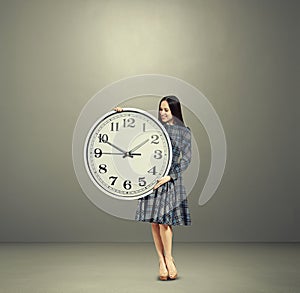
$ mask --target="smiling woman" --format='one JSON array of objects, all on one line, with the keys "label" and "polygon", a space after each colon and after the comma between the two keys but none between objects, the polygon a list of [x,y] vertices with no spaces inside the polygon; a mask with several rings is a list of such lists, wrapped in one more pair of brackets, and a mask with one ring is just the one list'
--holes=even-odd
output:
[{"label": "smiling woman", "polygon": [[[186,170],[191,161],[191,134],[190,129],[185,126],[182,115],[180,100],[175,96],[164,96],[159,103],[159,119],[163,124],[169,136],[172,146],[172,158],[171,167],[169,173],[158,180],[151,194],[139,199],[135,219],[139,221],[153,223],[151,224],[153,238],[159,260],[159,276],[160,280],[165,280],[169,279],[173,280],[177,278],[177,272],[172,255],[172,245],[173,231],[172,226],[177,225],[191,225],[191,220],[190,213],[187,202],[186,192],[183,183],[182,172]],[[123,112],[122,108],[118,107],[114,109],[118,112]],[[144,144],[143,141],[137,148]]]},{"label": "smiling woman", "polygon": [[173,116],[170,110],[168,102],[164,100],[163,102],[162,100],[159,110],[159,117],[162,122],[170,124],[174,124]]},{"label": "smiling woman", "polygon": [[191,161],[191,134],[190,129],[185,126],[182,115],[180,100],[175,96],[164,96],[159,103],[159,119],[163,124],[166,129],[171,141],[173,157],[170,170],[168,175],[159,179],[157,184],[155,185],[153,193],[143,198],[139,199],[138,207],[136,213],[136,220],[146,222],[152,223],[152,234],[159,260],[159,275],[161,280],[173,279],[177,279],[177,272],[172,255],[172,245],[173,231],[172,226],[177,225],[191,225],[191,221],[190,212],[188,206],[186,192],[183,183],[182,172],[186,170]]}]

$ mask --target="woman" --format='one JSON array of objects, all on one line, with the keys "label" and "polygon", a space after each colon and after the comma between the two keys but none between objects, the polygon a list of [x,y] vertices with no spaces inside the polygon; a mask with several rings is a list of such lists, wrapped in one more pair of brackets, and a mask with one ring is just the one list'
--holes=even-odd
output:
[{"label": "woman", "polygon": [[[191,225],[191,221],[189,209],[187,203],[187,198],[184,186],[182,180],[182,172],[186,170],[191,160],[191,134],[190,129],[186,127],[183,120],[180,102],[176,96],[164,96],[159,103],[159,118],[169,135],[172,146],[173,156],[170,170],[168,175],[160,179],[154,187],[154,191],[149,195],[138,200],[138,206],[135,218],[137,221],[150,222],[152,227],[152,233],[154,242],[159,259],[159,276],[160,280],[165,280],[169,279],[173,280],[177,278],[177,272],[172,255],[172,243],[173,231],[172,226],[179,225]],[[122,108],[114,108],[121,112]]]}]

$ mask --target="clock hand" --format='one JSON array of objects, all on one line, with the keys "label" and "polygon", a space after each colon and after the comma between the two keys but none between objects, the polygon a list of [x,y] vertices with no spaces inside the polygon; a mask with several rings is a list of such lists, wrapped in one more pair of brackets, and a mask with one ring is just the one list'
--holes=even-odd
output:
[{"label": "clock hand", "polygon": [[127,152],[123,150],[117,146],[113,144],[108,141],[106,143],[110,145],[116,149],[123,153],[124,156]]},{"label": "clock hand", "polygon": [[[113,144],[108,141],[106,143],[110,145],[118,150],[122,152],[123,156],[123,158],[128,157],[129,157],[133,158],[133,154],[130,153],[131,152],[127,152],[123,150],[117,146]],[[139,154],[134,154],[135,155],[141,155]]]},{"label": "clock hand", "polygon": [[[107,155],[121,155],[125,156],[125,155],[126,154],[120,153],[116,153],[102,152],[101,155],[104,155],[102,154]],[[141,156],[141,153],[134,153],[130,154],[131,158],[132,157],[136,155],[137,156]],[[126,155],[127,156],[129,156],[130,155]]]},{"label": "clock hand", "polygon": [[123,158],[124,158],[128,156],[132,158],[134,157],[132,156],[140,156],[143,154],[139,153],[131,153],[129,152],[125,154],[124,153]]},{"label": "clock hand", "polygon": [[128,152],[130,153],[130,154],[135,151],[141,147],[149,141],[149,139],[148,139],[144,141]]},{"label": "clock hand", "polygon": [[123,156],[123,158],[129,157],[133,158],[133,156],[130,152],[126,152],[117,146],[108,141],[105,143],[107,143],[113,147],[121,152],[122,152]]},{"label": "clock hand", "polygon": [[102,152],[102,154],[107,155],[124,155],[124,154],[120,152],[121,153],[114,153],[110,152],[112,153],[108,152]]}]

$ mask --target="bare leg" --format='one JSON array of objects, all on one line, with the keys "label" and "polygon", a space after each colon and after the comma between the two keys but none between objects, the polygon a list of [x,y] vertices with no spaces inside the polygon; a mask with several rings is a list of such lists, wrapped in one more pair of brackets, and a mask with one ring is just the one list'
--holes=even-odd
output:
[{"label": "bare leg", "polygon": [[155,223],[152,223],[151,225],[153,238],[156,249],[159,259],[159,260],[164,259],[164,249],[160,234],[160,229],[159,224]]},{"label": "bare leg", "polygon": [[166,280],[168,275],[168,273],[165,262],[164,255],[164,249],[162,241],[160,234],[160,229],[159,224],[155,223],[152,223],[151,227],[152,229],[152,233],[155,246],[159,259],[159,271],[160,279],[162,280]]},{"label": "bare leg", "polygon": [[173,234],[172,227],[168,225],[164,225],[160,224],[159,226],[160,228],[160,232],[161,240],[163,244],[166,265],[169,272],[169,275],[171,279],[175,279],[177,277],[177,273],[176,268],[173,261],[172,252],[172,240]]},{"label": "bare leg", "polygon": [[171,226],[160,224],[159,225],[160,235],[164,250],[165,257],[172,258],[172,237],[173,235]]}]

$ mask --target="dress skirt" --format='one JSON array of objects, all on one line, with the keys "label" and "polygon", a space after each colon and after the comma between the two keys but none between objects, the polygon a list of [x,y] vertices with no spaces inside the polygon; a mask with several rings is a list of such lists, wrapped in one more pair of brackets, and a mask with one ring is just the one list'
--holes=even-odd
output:
[{"label": "dress skirt", "polygon": [[182,172],[187,168],[191,160],[191,134],[189,128],[177,125],[164,125],[169,135],[172,145],[173,157],[171,167],[169,174],[171,180],[161,186],[150,194],[138,200],[138,204],[135,217],[135,220],[145,222],[164,224],[173,226],[176,225],[191,225],[191,219],[185,188],[183,184]]},{"label": "dress skirt", "polygon": [[[136,215],[135,220],[140,221],[154,223],[164,224],[173,226],[174,225],[191,225],[191,221],[190,212],[188,206],[187,199],[176,198],[174,195],[174,185],[172,182],[168,182],[161,187],[157,190],[144,198],[138,200],[138,207],[136,211]],[[161,193],[159,190],[160,188],[163,189]]]}]

